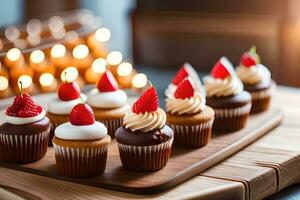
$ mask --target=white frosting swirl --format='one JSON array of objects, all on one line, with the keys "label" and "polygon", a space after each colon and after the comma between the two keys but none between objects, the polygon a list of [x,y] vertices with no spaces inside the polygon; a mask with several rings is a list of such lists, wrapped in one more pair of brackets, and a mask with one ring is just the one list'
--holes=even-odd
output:
[{"label": "white frosting swirl", "polygon": [[175,84],[171,83],[171,85],[170,83],[165,91],[165,96],[168,97],[172,97],[174,93],[176,90],[177,86]]},{"label": "white frosting swirl", "polygon": [[182,99],[178,99],[174,97],[168,97],[166,100],[166,107],[167,111],[173,114],[175,114],[175,113],[180,115],[185,114],[193,114],[198,113],[205,109],[205,98],[198,92],[196,92],[193,97],[189,98]]},{"label": "white frosting swirl", "polygon": [[124,126],[132,131],[137,131],[147,132],[153,130],[160,129],[165,125],[166,121],[166,115],[164,111],[160,108],[159,108],[154,112],[149,112],[137,114],[132,112],[126,113],[126,114],[123,119],[123,124]]},{"label": "white frosting swirl", "polygon": [[120,90],[118,90],[111,92],[99,92],[98,89],[93,89],[88,95],[87,103],[91,106],[93,107],[100,108],[117,108],[126,105],[127,99],[127,95],[124,91]]},{"label": "white frosting swirl", "polygon": [[259,83],[264,80],[265,81],[270,81],[271,79],[271,74],[270,72],[265,66],[261,64],[257,64],[250,67],[242,66],[237,67],[236,70],[237,76],[241,79],[243,83],[250,84],[255,84]]},{"label": "white frosting swirl", "polygon": [[45,110],[41,110],[43,111],[38,115],[37,116],[24,118],[11,116],[7,115],[4,111],[3,113],[3,117],[4,121],[6,121],[8,123],[16,125],[23,125],[33,123],[41,120],[45,117],[46,113]]},{"label": "white frosting swirl", "polygon": [[107,134],[107,129],[104,124],[101,123],[96,121],[94,124],[90,125],[76,126],[71,124],[70,122],[64,123],[58,126],[55,130],[55,136],[58,138],[65,140],[93,140],[100,139],[104,138]]},{"label": "white frosting swirl", "polygon": [[210,76],[205,77],[204,80],[205,87],[207,96],[211,97],[214,96],[218,97],[234,95],[239,93],[243,91],[243,85],[236,75],[228,76],[228,77],[224,79],[216,79]]},{"label": "white frosting swirl", "polygon": [[68,101],[63,101],[58,98],[56,98],[50,101],[48,105],[48,111],[51,113],[59,115],[68,115],[71,111],[73,107],[79,103],[83,103],[82,102],[83,99],[84,103],[87,99],[86,95],[82,94],[81,95],[82,100],[80,99],[80,98]]}]

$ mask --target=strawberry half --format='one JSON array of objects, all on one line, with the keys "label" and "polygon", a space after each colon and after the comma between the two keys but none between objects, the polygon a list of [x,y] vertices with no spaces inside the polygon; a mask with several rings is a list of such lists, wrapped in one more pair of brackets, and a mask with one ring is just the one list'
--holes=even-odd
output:
[{"label": "strawberry half", "polygon": [[182,66],[178,72],[176,74],[172,81],[172,82],[174,85],[178,85],[181,81],[187,77],[189,76],[187,75],[189,75],[187,70],[185,66]]},{"label": "strawberry half", "polygon": [[77,82],[73,81],[74,82],[65,82],[61,84],[58,90],[58,96],[60,100],[65,101],[69,101],[77,99],[80,97],[80,88]]},{"label": "strawberry half", "polygon": [[72,124],[76,126],[80,126],[91,125],[95,122],[95,119],[93,111],[89,105],[80,103],[73,107],[73,108],[70,114],[69,119],[71,123]]},{"label": "strawberry half", "polygon": [[174,96],[175,98],[180,99],[190,98],[194,96],[194,88],[190,81],[191,80],[187,78],[183,80],[178,86],[174,94]]},{"label": "strawberry half", "polygon": [[137,114],[149,112],[153,112],[157,110],[159,105],[159,102],[157,93],[154,87],[152,86],[148,88],[133,105],[132,108],[132,112],[133,112]]},{"label": "strawberry half", "polygon": [[253,66],[257,64],[256,61],[255,57],[254,57],[248,52],[246,52],[242,55],[240,63],[244,66],[249,67]]},{"label": "strawberry half", "polygon": [[97,87],[100,92],[109,92],[116,91],[118,88],[118,84],[116,80],[111,72],[107,70],[108,71],[105,71],[98,82]]},{"label": "strawberry half", "polygon": [[219,79],[223,79],[227,77],[228,76],[230,76],[230,72],[228,68],[221,62],[222,60],[220,59],[214,66],[211,72],[211,76],[214,78]]}]

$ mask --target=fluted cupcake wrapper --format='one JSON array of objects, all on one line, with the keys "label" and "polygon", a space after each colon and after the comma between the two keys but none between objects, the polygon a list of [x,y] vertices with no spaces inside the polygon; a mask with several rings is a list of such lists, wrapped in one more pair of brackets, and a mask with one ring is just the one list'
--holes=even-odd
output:
[{"label": "fluted cupcake wrapper", "polygon": [[87,177],[94,176],[100,174],[105,170],[107,157],[108,148],[108,144],[103,145],[96,147],[82,147],[78,148],[74,147],[66,147],[58,145],[53,142],[53,146],[55,151],[55,155],[57,170],[62,174],[67,176],[76,177]]},{"label": "fluted cupcake wrapper", "polygon": [[57,126],[58,127],[60,125],[69,121],[69,117],[67,114],[63,120],[61,117],[61,115],[59,118],[55,119],[53,117],[49,117],[49,114],[48,117],[50,120],[51,125],[50,126],[50,132],[48,146],[52,146],[52,140],[54,136],[54,132]]},{"label": "fluted cupcake wrapper", "polygon": [[171,139],[161,144],[148,146],[134,146],[118,143],[118,147],[120,155],[120,158],[124,168],[129,170],[136,171],[155,171],[161,169],[166,165],[171,154],[173,139]]},{"label": "fluted cupcake wrapper", "polygon": [[230,109],[214,109],[215,113],[215,119],[213,125],[213,131],[218,132],[229,132],[236,131],[241,129],[246,125],[249,115],[252,103],[249,103],[241,107]]},{"label": "fluted cupcake wrapper", "polygon": [[252,102],[251,113],[257,113],[262,112],[268,109],[270,104],[272,94],[273,94],[276,87],[276,86],[274,83],[271,87],[265,90],[254,92],[250,92],[252,98]]},{"label": "fluted cupcake wrapper", "polygon": [[107,127],[108,133],[112,138],[115,138],[115,133],[117,129],[121,126],[122,126],[123,121],[123,117],[119,117],[121,118],[117,118],[104,120],[103,119],[99,120],[101,122]]},{"label": "fluted cupcake wrapper", "polygon": [[49,129],[43,132],[37,134],[31,135],[22,134],[16,135],[12,135],[4,134],[0,133],[0,160],[3,161],[21,163],[27,163],[36,161],[41,159],[45,154],[47,150],[50,128]]},{"label": "fluted cupcake wrapper", "polygon": [[182,125],[170,124],[174,132],[174,145],[178,147],[191,148],[197,148],[205,146],[209,141],[211,137],[211,135],[212,125],[214,120],[213,119],[206,122],[200,124],[194,125]]}]

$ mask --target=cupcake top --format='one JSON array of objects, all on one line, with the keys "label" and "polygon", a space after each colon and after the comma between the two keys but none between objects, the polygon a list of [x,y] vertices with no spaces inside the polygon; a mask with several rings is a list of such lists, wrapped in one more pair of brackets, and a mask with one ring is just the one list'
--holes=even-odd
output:
[{"label": "cupcake top", "polygon": [[199,77],[197,73],[190,63],[184,63],[174,77],[172,81],[172,83],[170,83],[165,91],[165,95],[168,97],[173,95],[177,87],[181,81],[188,77],[190,77],[194,82],[194,86],[196,91],[200,91],[203,95],[205,92],[203,88]]},{"label": "cupcake top", "polygon": [[29,94],[25,93],[22,93],[22,88],[20,94],[15,97],[12,105],[8,107],[4,113],[3,114],[3,118],[7,123],[17,125],[22,125],[34,123],[39,121],[45,118],[45,110],[40,106],[35,103]]},{"label": "cupcake top", "polygon": [[252,47],[249,51],[244,53],[241,58],[240,64],[236,69],[237,76],[241,79],[243,83],[251,85],[257,84],[262,82],[263,81],[270,82],[271,80],[271,74],[269,70],[262,64],[260,62],[260,58],[258,54],[256,52],[256,48]]},{"label": "cupcake top", "polygon": [[232,96],[237,94],[243,91],[243,85],[242,83],[237,76],[232,65],[226,57],[222,57],[215,65],[212,70],[210,76],[205,76],[204,81],[207,97],[223,97]]},{"label": "cupcake top", "polygon": [[59,88],[57,94],[57,98],[54,99],[49,102],[48,107],[48,111],[51,113],[59,115],[68,115],[71,111],[73,107],[82,101],[86,101],[87,97],[85,95],[81,94],[80,93],[80,88],[77,82],[75,81],[71,82],[65,81],[67,82],[62,83]]},{"label": "cupcake top", "polygon": [[127,96],[125,92],[119,89],[118,90],[118,86],[117,82],[111,72],[107,70],[108,71],[104,72],[97,84],[97,89],[92,90],[88,95],[87,103],[93,107],[98,108],[110,109],[114,108],[118,108],[123,106],[126,105],[127,101]]},{"label": "cupcake top", "polygon": [[95,140],[104,138],[107,134],[107,129],[104,124],[101,123],[96,121],[95,120],[94,114],[90,106],[86,104],[82,103],[75,105],[71,112],[69,117],[70,121],[70,122],[65,123],[58,126],[55,130],[55,136],[60,139],[67,140]]},{"label": "cupcake top", "polygon": [[123,124],[125,128],[130,130],[134,132],[135,131],[140,131],[146,133],[146,132],[150,132],[154,130],[162,129],[164,126],[166,122],[166,115],[164,111],[160,108],[159,107],[159,103],[157,94],[155,88],[151,85],[143,94],[134,104],[130,112],[126,113],[123,119]]},{"label": "cupcake top", "polygon": [[195,114],[200,112],[204,110],[205,108],[205,98],[199,91],[195,91],[194,86],[193,80],[190,78],[184,78],[178,86],[174,94],[174,95],[169,96],[166,100],[166,106],[167,112],[174,114],[182,115],[187,114]]}]

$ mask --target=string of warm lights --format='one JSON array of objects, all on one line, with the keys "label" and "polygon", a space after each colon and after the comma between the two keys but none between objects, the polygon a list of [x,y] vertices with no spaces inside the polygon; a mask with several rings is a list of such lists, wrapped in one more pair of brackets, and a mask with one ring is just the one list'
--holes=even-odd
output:
[{"label": "string of warm lights", "polygon": [[[96,83],[99,78],[107,69],[111,71],[122,88],[131,88],[135,90],[139,90],[147,85],[147,76],[137,72],[131,63],[123,59],[122,53],[118,51],[108,51],[105,44],[111,40],[111,32],[107,27],[94,28],[98,23],[98,17],[91,18],[91,14],[83,12],[85,14],[76,15],[77,23],[81,23],[80,27],[66,23],[64,17],[54,16],[45,22],[35,19],[29,20],[25,27],[25,31],[15,26],[10,26],[5,29],[5,38],[1,38],[0,46],[0,50],[7,49],[2,55],[1,59],[0,76],[0,99],[12,95],[11,91],[18,92],[18,82],[22,81],[23,85],[23,89],[30,93],[45,92],[52,92],[56,90],[59,82],[65,79],[64,73],[68,72],[68,81],[77,80],[80,85],[91,84]],[[90,29],[84,34],[80,34],[78,29],[83,30]],[[70,20],[74,24],[74,20]]]}]

